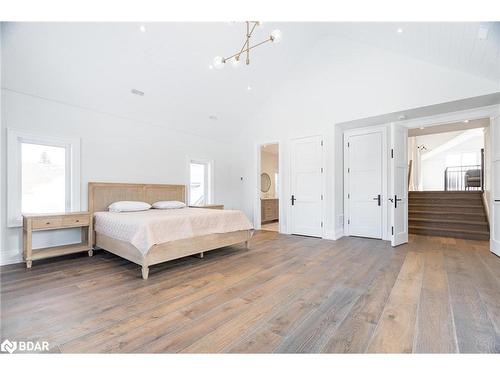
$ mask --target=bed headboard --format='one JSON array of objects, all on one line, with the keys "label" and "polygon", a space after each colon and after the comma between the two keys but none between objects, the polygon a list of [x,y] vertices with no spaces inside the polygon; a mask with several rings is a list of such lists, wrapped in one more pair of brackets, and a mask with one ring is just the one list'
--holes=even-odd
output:
[{"label": "bed headboard", "polygon": [[157,201],[164,200],[174,200],[186,202],[186,189],[185,185],[153,184],[116,183],[115,183],[88,182],[88,210],[92,213],[100,211],[107,211],[108,206],[113,202],[125,200],[134,201],[143,201],[151,204]]}]

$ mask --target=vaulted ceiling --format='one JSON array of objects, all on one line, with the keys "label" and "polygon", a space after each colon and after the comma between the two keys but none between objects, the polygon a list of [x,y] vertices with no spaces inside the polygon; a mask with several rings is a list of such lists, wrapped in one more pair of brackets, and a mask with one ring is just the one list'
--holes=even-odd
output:
[{"label": "vaulted ceiling", "polygon": [[[146,31],[142,32],[139,23],[3,23],[2,28],[2,88],[161,126],[165,126],[198,135],[228,140],[238,132],[238,126],[251,116],[273,93],[273,89],[289,78],[298,63],[307,57],[308,50],[325,36],[333,34],[481,77],[500,83],[500,24],[458,23],[422,23],[404,24],[382,23],[265,23],[255,31],[255,42],[265,39],[273,29],[279,28],[284,35],[281,44],[266,44],[252,51],[251,67],[233,68],[227,65],[224,70],[209,69],[215,55],[227,56],[237,51],[243,43],[244,27],[241,23],[145,23]],[[488,37],[484,40],[478,39],[478,31],[482,24],[488,27]],[[131,89],[143,90],[144,96],[132,95]]]}]

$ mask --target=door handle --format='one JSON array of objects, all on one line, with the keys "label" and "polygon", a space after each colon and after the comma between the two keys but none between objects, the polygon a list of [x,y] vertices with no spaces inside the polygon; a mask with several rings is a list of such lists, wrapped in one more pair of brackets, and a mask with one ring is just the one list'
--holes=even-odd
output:
[{"label": "door handle", "polygon": [[500,199],[496,199],[493,201],[497,202],[500,202]]},{"label": "door handle", "polygon": [[377,200],[378,202],[378,206],[381,206],[381,196],[380,194],[375,198],[373,198],[373,200]]},{"label": "door handle", "polygon": [[293,194],[291,197],[291,205],[293,206],[296,199]]},{"label": "door handle", "polygon": [[394,197],[394,208],[397,208],[397,203],[398,201],[402,201],[402,199],[398,199],[396,194]]}]

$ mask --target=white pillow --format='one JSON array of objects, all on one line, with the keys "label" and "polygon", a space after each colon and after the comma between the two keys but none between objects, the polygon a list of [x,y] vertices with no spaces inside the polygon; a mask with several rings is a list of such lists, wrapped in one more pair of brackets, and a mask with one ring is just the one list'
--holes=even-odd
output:
[{"label": "white pillow", "polygon": [[143,211],[151,209],[151,205],[145,202],[137,201],[119,201],[111,204],[107,209],[111,212],[124,212]]},{"label": "white pillow", "polygon": [[178,201],[159,201],[154,203],[153,203],[152,207],[156,209],[177,209],[186,207],[186,204],[182,202]]}]

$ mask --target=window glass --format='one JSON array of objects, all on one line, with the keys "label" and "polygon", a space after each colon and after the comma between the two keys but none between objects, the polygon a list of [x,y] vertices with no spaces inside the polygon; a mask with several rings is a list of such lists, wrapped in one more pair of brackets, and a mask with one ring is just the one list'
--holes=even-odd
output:
[{"label": "window glass", "polygon": [[190,194],[189,201],[191,205],[202,205],[207,203],[207,180],[206,182],[207,174],[207,165],[200,163],[190,163]]},{"label": "window glass", "polygon": [[43,213],[64,212],[66,208],[66,149],[63,147],[50,146],[38,144],[22,143],[21,148],[22,187],[21,206],[22,213]]}]

